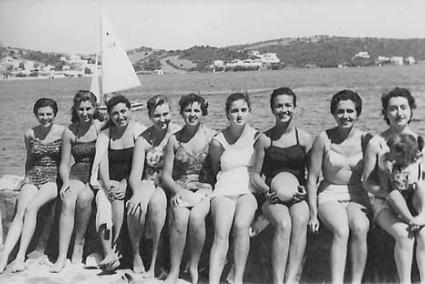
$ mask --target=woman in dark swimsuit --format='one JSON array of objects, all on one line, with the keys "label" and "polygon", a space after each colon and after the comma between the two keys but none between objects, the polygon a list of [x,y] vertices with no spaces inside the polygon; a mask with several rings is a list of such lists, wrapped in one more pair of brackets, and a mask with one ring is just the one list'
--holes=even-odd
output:
[{"label": "woman in dark swimsuit", "polygon": [[15,216],[9,228],[9,230],[0,262],[0,274],[5,270],[10,253],[20,237],[20,243],[19,250],[11,270],[13,272],[18,272],[26,269],[25,263],[25,256],[27,249],[35,230],[37,214],[40,207],[57,197],[57,175],[60,158],[60,145],[64,127],[53,123],[58,110],[57,104],[54,100],[47,98],[42,98],[37,100],[34,106],[33,111],[40,125],[29,129],[25,133],[25,143],[27,154],[25,169],[25,177],[18,201]]},{"label": "woman in dark swimsuit", "polygon": [[[102,269],[109,270],[114,270],[120,265],[118,252],[116,251],[116,243],[120,234],[124,219],[124,198],[128,196],[130,192],[127,189],[128,178],[131,170],[134,144],[138,136],[145,130],[144,126],[130,120],[131,110],[131,105],[127,98],[121,95],[116,95],[107,102],[107,109],[109,116],[109,120],[106,124],[106,128],[99,135],[96,145],[96,153],[91,175],[90,182],[95,188],[100,188],[96,195],[96,204],[98,210],[96,220],[96,227],[100,237],[104,251],[104,259],[98,264]],[[97,172],[98,168],[101,182],[101,187],[97,180]]]},{"label": "woman in dark swimsuit", "polygon": [[212,137],[215,135],[215,131],[201,124],[202,116],[207,115],[207,104],[203,98],[198,95],[192,93],[181,98],[179,102],[181,115],[185,123],[182,129],[171,136],[168,141],[165,152],[164,165],[162,180],[164,185],[172,195],[171,201],[170,256],[170,271],[165,283],[176,283],[178,278],[182,256],[186,242],[187,231],[190,239],[190,263],[189,267],[192,283],[198,283],[198,264],[204,244],[206,231],[205,226],[205,220],[210,208],[210,196],[212,192],[211,182],[205,172],[204,164]]},{"label": "woman in dark swimsuit", "polygon": [[[74,221],[76,222],[73,252],[71,262],[75,264],[82,262],[84,242],[84,237],[92,210],[91,204],[94,197],[94,193],[88,184],[96,149],[95,147],[98,134],[102,126],[98,118],[97,104],[95,95],[89,91],[79,91],[74,97],[72,112],[71,125],[66,129],[62,138],[61,161],[59,171],[63,182],[63,186],[60,190],[60,196],[62,200],[62,206],[59,224],[59,254],[56,262],[51,271],[57,273],[61,271],[65,266],[68,249],[71,237],[74,227]],[[74,161],[71,167],[71,155]]]},{"label": "woman in dark swimsuit", "polygon": [[[305,173],[307,161],[307,156],[312,144],[311,136],[303,130],[295,128],[293,120],[296,109],[296,97],[291,89],[283,87],[274,90],[271,95],[270,105],[276,121],[275,126],[261,135],[255,149],[255,155],[252,178],[254,184],[259,191],[265,193],[266,201],[262,207],[262,213],[271,224],[275,227],[275,231],[272,246],[273,283],[283,283],[286,270],[286,283],[297,283],[297,278],[306,245],[306,236],[309,213],[308,206],[305,200],[305,192],[299,193],[300,186],[305,185]],[[287,200],[282,199],[284,195],[289,196]],[[261,177],[262,173],[266,176],[265,180]]]}]

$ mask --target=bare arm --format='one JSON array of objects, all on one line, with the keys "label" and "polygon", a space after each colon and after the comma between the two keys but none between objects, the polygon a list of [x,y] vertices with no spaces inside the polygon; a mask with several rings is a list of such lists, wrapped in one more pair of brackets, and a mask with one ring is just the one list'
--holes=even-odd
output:
[{"label": "bare arm", "polygon": [[210,160],[211,166],[211,170],[214,181],[215,182],[216,181],[216,177],[221,168],[220,164],[220,160],[221,156],[224,151],[224,150],[220,143],[215,139],[214,138],[211,142],[209,149]]},{"label": "bare arm", "polygon": [[[386,197],[387,193],[383,192],[383,188],[387,186],[383,185],[388,183],[385,178],[383,179],[379,179],[375,171],[378,161],[378,145],[376,140],[372,139],[367,146],[364,158],[364,167],[361,180],[364,187],[368,192],[378,197]],[[380,182],[385,183],[381,186]]]},{"label": "bare arm", "polygon": [[26,131],[24,135],[24,140],[26,151],[25,171],[25,179],[29,179],[28,178],[27,176],[29,171],[32,167],[33,163],[31,156],[31,149],[30,142],[32,135],[32,129],[30,129]]},{"label": "bare arm", "polygon": [[64,185],[68,184],[69,182],[70,162],[71,158],[72,138],[73,135],[70,129],[67,128],[64,132],[62,137],[61,144],[61,160],[59,168],[59,173]]},{"label": "bare arm", "polygon": [[139,137],[136,141],[134,148],[132,163],[131,172],[130,171],[129,181],[130,187],[132,188],[134,195],[137,191],[141,190],[140,183],[143,174],[145,158],[146,148],[146,143],[143,137],[139,136]]},{"label": "bare arm", "polygon": [[309,157],[309,167],[307,182],[306,187],[307,187],[309,210],[310,208],[310,229],[314,232],[318,231],[319,225],[318,221],[317,198],[317,185],[318,181],[321,171],[322,167],[325,142],[324,138],[324,134],[323,132],[318,135],[313,144]]},{"label": "bare arm", "polygon": [[258,143],[256,143],[255,148],[255,153],[254,162],[251,175],[252,175],[252,180],[253,184],[257,189],[258,190],[262,192],[267,192],[269,191],[269,187],[261,176],[261,172],[263,164],[265,153],[266,147],[270,144],[270,140],[266,135],[262,134],[259,138]]},{"label": "bare arm", "polygon": [[174,149],[176,144],[176,140],[175,135],[171,135],[166,146],[164,156],[164,165],[162,175],[162,181],[165,186],[174,194],[175,194],[180,190],[184,190],[179,186],[177,185],[172,176],[173,171],[175,154]]}]

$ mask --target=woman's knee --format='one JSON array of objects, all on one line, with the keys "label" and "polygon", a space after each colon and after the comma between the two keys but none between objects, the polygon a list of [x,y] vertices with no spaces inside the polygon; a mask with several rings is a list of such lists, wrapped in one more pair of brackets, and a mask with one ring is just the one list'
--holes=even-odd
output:
[{"label": "woman's knee", "polygon": [[149,210],[153,212],[166,211],[167,201],[166,196],[164,192],[161,188],[158,187],[153,194],[149,202]]},{"label": "woman's knee", "polygon": [[26,207],[25,210],[25,216],[27,216],[36,215],[39,209],[40,209],[40,205],[37,203],[33,202],[29,202]]},{"label": "woman's knee", "polygon": [[350,224],[352,225],[350,227],[352,235],[358,238],[366,238],[370,227],[369,221],[366,217],[366,220],[356,220]]},{"label": "woman's knee", "polygon": [[187,230],[188,220],[189,214],[186,212],[182,212],[182,209],[180,208],[176,209],[173,210],[173,218],[171,224],[171,225],[174,229],[178,231],[178,233],[182,233]]},{"label": "woman's knee", "polygon": [[92,191],[88,189],[84,189],[79,192],[78,197],[76,202],[77,206],[79,209],[83,209],[89,207],[91,207],[93,199],[94,199],[94,195]]},{"label": "woman's knee", "polygon": [[190,214],[189,223],[192,228],[199,229],[204,227],[205,225],[205,216],[202,214],[198,214],[194,213],[196,214]]},{"label": "woman's knee", "polygon": [[72,196],[69,196],[65,195],[65,199],[64,197],[61,202],[62,202],[62,212],[64,213],[75,212],[76,200],[76,198]]},{"label": "woman's knee", "polygon": [[292,221],[293,228],[294,227],[307,227],[309,219],[309,215],[308,213],[306,214],[299,214],[291,215]]}]

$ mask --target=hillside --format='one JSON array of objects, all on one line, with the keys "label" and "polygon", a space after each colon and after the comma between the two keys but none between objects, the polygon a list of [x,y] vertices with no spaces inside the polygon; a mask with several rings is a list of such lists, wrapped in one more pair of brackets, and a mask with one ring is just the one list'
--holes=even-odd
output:
[{"label": "hillside", "polygon": [[[299,38],[283,38],[219,48],[210,46],[196,46],[183,50],[157,50],[147,47],[141,47],[127,51],[133,65],[137,71],[153,71],[159,69],[175,70],[179,72],[196,71],[211,71],[211,65],[216,60],[220,60],[226,63],[236,60],[251,59],[250,51],[257,51],[261,53],[275,53],[281,62],[273,68],[282,68],[286,66],[297,67],[305,67],[314,66],[319,67],[358,66],[378,64],[377,60],[378,56],[391,57],[396,56],[406,58],[410,56],[417,61],[425,61],[425,39],[401,39],[334,37],[323,35]],[[11,56],[17,59],[31,60],[45,64],[58,65],[60,58],[63,54],[55,53],[46,53],[20,48],[15,48],[0,46],[0,58]],[[367,52],[369,57],[360,59],[355,56],[360,52]],[[90,58],[94,55],[82,55],[83,58]]]}]

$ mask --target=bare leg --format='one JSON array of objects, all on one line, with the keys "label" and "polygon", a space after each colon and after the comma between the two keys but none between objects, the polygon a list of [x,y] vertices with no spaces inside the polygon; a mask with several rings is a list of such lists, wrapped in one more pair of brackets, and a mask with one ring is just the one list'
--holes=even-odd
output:
[{"label": "bare leg", "polygon": [[413,197],[413,204],[418,213],[418,215],[414,217],[413,222],[418,225],[420,226],[425,225],[425,183],[424,181],[420,181],[417,183],[417,187]]},{"label": "bare leg", "polygon": [[122,226],[124,218],[124,200],[114,200],[111,202],[112,210],[112,221],[114,226],[115,232],[113,243],[116,243],[117,240],[121,231]]},{"label": "bare leg", "polygon": [[349,230],[348,219],[345,207],[336,201],[331,201],[323,204],[319,205],[319,214],[320,218],[330,231],[332,232],[333,236],[331,251],[331,273],[332,283],[338,283],[336,284],[344,283],[344,275],[346,260],[348,239],[349,237]]},{"label": "bare leg", "polygon": [[238,199],[236,208],[235,212],[234,227],[234,261],[235,267],[234,284],[243,284],[243,277],[245,269],[246,262],[249,252],[250,247],[249,228],[252,224],[255,212],[257,208],[257,202],[255,198],[252,194],[244,194]]},{"label": "bare leg", "polygon": [[133,251],[133,273],[145,273],[145,269],[140,253],[140,243],[143,233],[145,221],[146,212],[137,210],[136,215],[128,215],[127,218],[128,230],[131,243]]},{"label": "bare leg", "polygon": [[278,284],[282,284],[284,280],[286,265],[289,249],[291,232],[292,228],[292,223],[288,208],[284,205],[280,204],[271,204],[267,202],[262,207],[264,216],[266,217],[273,226],[275,231],[274,232],[271,250],[271,255],[273,270],[273,283]]},{"label": "bare leg", "polygon": [[366,214],[366,207],[360,204],[355,202],[351,202],[348,206],[347,210],[350,230],[352,235],[350,243],[351,247],[352,267],[352,283],[357,284],[361,284],[367,258],[367,236],[369,229],[369,220]]},{"label": "bare leg", "polygon": [[33,184],[27,184],[22,187],[17,204],[16,213],[13,220],[10,225],[9,229],[8,234],[5,241],[3,253],[0,262],[0,274],[4,271],[7,265],[8,259],[10,254],[17,242],[21,234],[22,230],[24,216],[26,207],[27,207],[28,203],[32,201],[38,192],[38,190]]},{"label": "bare leg", "polygon": [[165,283],[176,283],[178,278],[182,256],[186,242],[187,229],[188,225],[189,214],[190,212],[188,208],[175,206],[172,209],[172,218],[170,237],[170,270]]},{"label": "bare leg", "polygon": [[89,186],[85,185],[79,193],[76,204],[77,210],[75,218],[76,218],[75,239],[72,258],[71,259],[71,263],[78,264],[82,262],[84,244],[85,242],[85,235],[91,214],[92,214],[92,203],[94,196],[93,192]]},{"label": "bare leg", "polygon": [[155,278],[155,268],[158,251],[159,243],[161,235],[162,229],[163,229],[166,217],[166,212],[167,202],[165,194],[162,188],[157,187],[154,193],[151,198],[149,205],[149,222],[152,227],[152,247],[153,245],[152,253],[152,257],[149,269],[147,274],[148,278]]},{"label": "bare leg", "polygon": [[292,222],[292,226],[291,239],[289,253],[287,272],[287,276],[286,283],[298,283],[299,277],[300,268],[304,255],[306,244],[307,232],[307,228],[309,217],[309,211],[307,203],[304,201],[297,203],[290,207],[290,211]]},{"label": "bare leg", "polygon": [[233,221],[236,205],[235,201],[229,198],[220,196],[212,199],[211,206],[211,211],[214,224],[214,239],[210,254],[209,281],[210,284],[219,284],[221,275],[226,261],[226,256],[229,246],[229,236]]},{"label": "bare leg", "polygon": [[24,217],[24,221],[22,227],[22,231],[20,245],[14,265],[12,268],[12,272],[17,272],[22,271],[26,268],[24,264],[26,252],[29,244],[34,233],[35,227],[36,227],[37,215],[39,208],[57,196],[57,187],[56,183],[50,183],[50,182],[41,186],[41,187],[33,200],[30,201],[26,207]]},{"label": "bare leg", "polygon": [[410,211],[404,198],[398,190],[393,190],[388,196],[388,200],[391,206],[391,207],[397,214],[401,216],[403,220],[409,224],[413,222],[414,218]]},{"label": "bare leg", "polygon": [[394,213],[390,210],[385,209],[377,216],[377,220],[378,225],[388,233],[395,239],[394,256],[399,277],[401,283],[411,283],[411,272],[413,253],[414,239],[408,236],[408,225],[394,215]]},{"label": "bare leg", "polygon": [[425,230],[423,229],[418,232],[416,239],[417,242],[416,247],[416,259],[420,274],[420,281],[418,282],[423,283],[425,280]]},{"label": "bare leg", "polygon": [[206,215],[208,214],[210,207],[210,199],[205,199],[202,201],[191,210],[189,220],[189,234],[190,256],[190,264],[189,269],[191,277],[192,283],[194,284],[198,283],[198,268],[199,260],[201,255],[205,240],[206,235],[205,222]]},{"label": "bare leg", "polygon": [[84,186],[83,182],[72,180],[70,183],[70,188],[68,192],[66,192],[62,200],[62,204],[60,217],[59,222],[59,252],[58,257],[54,265],[50,271],[54,273],[59,273],[65,266],[66,259],[70,241],[72,234],[74,226],[75,206],[78,194],[78,193]]}]

